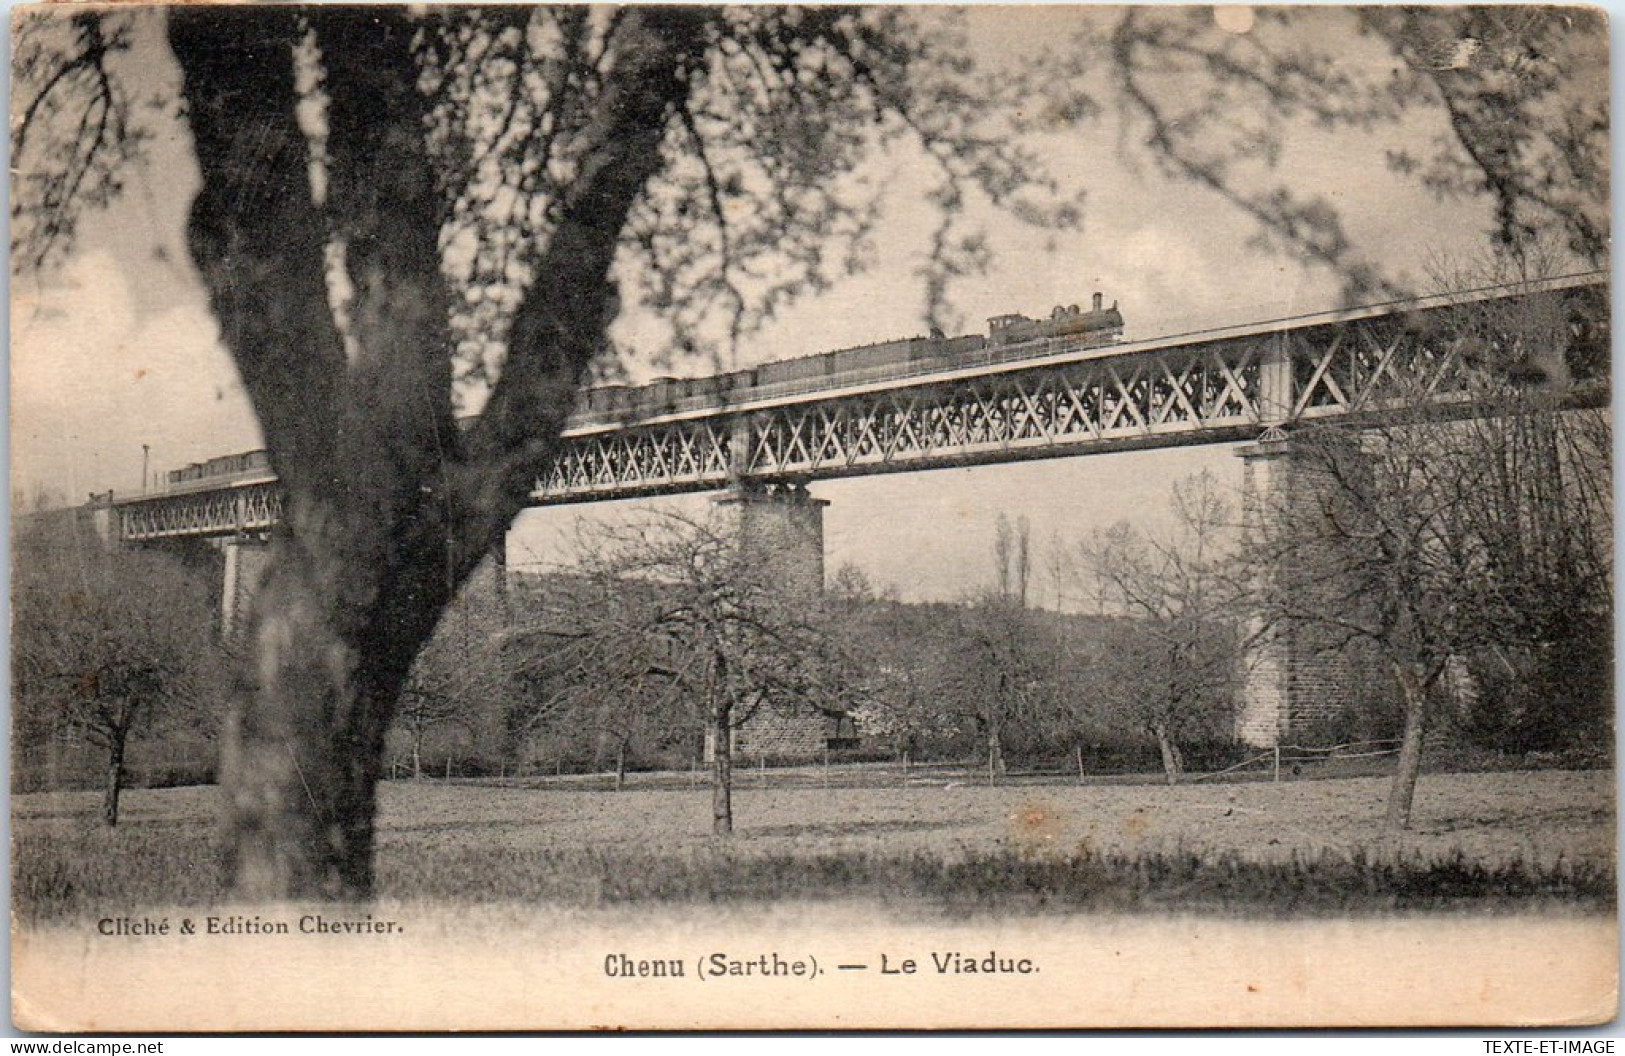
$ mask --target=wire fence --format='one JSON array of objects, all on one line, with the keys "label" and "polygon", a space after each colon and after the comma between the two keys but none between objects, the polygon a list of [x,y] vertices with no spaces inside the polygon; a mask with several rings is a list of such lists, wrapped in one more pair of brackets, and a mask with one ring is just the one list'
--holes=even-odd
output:
[{"label": "wire fence", "polygon": [[[1140,783],[1167,780],[1163,771],[1141,768],[1101,767],[1079,749],[1066,766],[1011,766],[998,773],[984,761],[911,759],[906,753],[893,759],[854,761],[835,752],[799,759],[740,758],[734,761],[734,785],[739,788],[952,787],[983,785]],[[384,773],[390,780],[431,780],[583,789],[679,787],[699,788],[710,784],[710,764],[696,759],[681,769],[631,771],[618,776],[613,768],[571,772],[561,763],[521,766],[506,762],[476,764],[453,756],[426,754],[416,761],[403,753],[389,759]],[[1262,774],[1277,782],[1329,764],[1376,759],[1398,754],[1398,740],[1366,740],[1322,746],[1287,744],[1258,750],[1230,765],[1213,771],[1180,773],[1179,783],[1258,778]],[[82,743],[53,746],[27,765],[32,779],[18,782],[22,788],[98,787],[105,778],[105,754]],[[131,761],[127,772],[130,787],[157,787],[213,781],[213,755],[195,752],[175,756],[153,755]]]},{"label": "wire fence", "polygon": [[[1089,758],[1079,751],[1067,766],[994,768],[981,761],[919,761],[904,755],[892,760],[853,762],[831,753],[802,760],[735,759],[733,766],[733,786],[738,789],[853,788],[864,787],[937,788],[1073,784],[1136,784],[1167,781],[1166,771],[1153,769],[1109,770],[1091,769]],[[503,772],[474,775],[459,773],[450,758],[423,765],[422,777],[436,780],[459,779],[476,783],[579,790],[679,788],[702,789],[710,786],[712,768],[708,762],[692,760],[686,770],[565,772],[561,767],[504,768]],[[1372,740],[1317,746],[1291,744],[1256,750],[1232,765],[1208,772],[1180,772],[1176,781],[1183,784],[1229,780],[1281,780],[1300,777],[1307,771],[1323,771],[1333,764],[1369,760],[1398,754],[1397,740]],[[396,765],[391,776],[411,778],[410,767]]]},{"label": "wire fence", "polygon": [[[1184,779],[1191,782],[1207,780],[1261,766],[1268,767],[1274,781],[1280,782],[1284,765],[1292,774],[1305,763],[1321,764],[1333,760],[1351,760],[1375,758],[1398,754],[1399,740],[1370,740],[1322,747],[1297,745],[1278,745],[1251,756],[1232,766],[1214,772],[1188,776]],[[1357,748],[1366,750],[1350,751]]]}]

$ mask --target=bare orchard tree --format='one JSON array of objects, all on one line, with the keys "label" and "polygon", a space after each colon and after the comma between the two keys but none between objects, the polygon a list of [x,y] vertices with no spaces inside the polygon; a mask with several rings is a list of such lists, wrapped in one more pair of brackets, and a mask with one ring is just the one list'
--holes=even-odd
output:
[{"label": "bare orchard tree", "polygon": [[1211,474],[1204,473],[1178,481],[1172,490],[1173,529],[1154,535],[1121,522],[1078,544],[1069,567],[1102,613],[1116,617],[1092,682],[1103,724],[1136,726],[1156,739],[1168,783],[1176,783],[1184,768],[1180,739],[1226,732],[1234,720],[1240,661],[1235,602],[1236,515]]},{"label": "bare orchard tree", "polygon": [[513,668],[520,697],[509,717],[510,734],[517,750],[542,733],[561,753],[588,740],[607,741],[613,750],[617,790],[623,787],[630,755],[641,745],[697,742],[703,723],[691,695],[694,684],[689,672],[695,658],[683,655],[677,639],[659,630],[657,586],[646,582],[573,570],[550,577],[536,610],[528,613],[503,644]]},{"label": "bare orchard tree", "polygon": [[966,622],[968,640],[983,651],[987,681],[986,706],[978,712],[986,735],[989,772],[996,777],[1006,773],[1004,742],[1007,724],[1017,716],[1032,710],[1034,690],[1040,681],[1032,653],[1033,637],[1028,619],[1031,561],[1030,525],[1024,515],[1013,523],[1002,512],[996,521],[994,546],[995,590],[979,598],[971,608],[979,618]]},{"label": "bare orchard tree", "polygon": [[1009,740],[1019,726],[1036,722],[1052,700],[1049,656],[1029,603],[1032,564],[1029,522],[1024,516],[1013,521],[1001,512],[996,523],[993,549],[994,585],[977,593],[956,611],[952,626],[957,647],[951,652],[943,669],[934,676],[945,704],[969,717],[981,735],[990,779],[997,780],[1007,772],[1006,752]]},{"label": "bare orchard tree", "polygon": [[[1287,439],[1298,492],[1261,505],[1249,551],[1260,564],[1252,579],[1265,620],[1279,629],[1306,628],[1328,648],[1361,639],[1373,647],[1391,673],[1405,714],[1400,756],[1386,815],[1391,828],[1408,827],[1436,685],[1458,660],[1489,654],[1527,673],[1586,639],[1607,641],[1612,607],[1610,427],[1607,413],[1594,405],[1607,400],[1606,375],[1560,379],[1553,374],[1593,360],[1598,312],[1560,292],[1533,294],[1509,305],[1462,306],[1413,339],[1439,353],[1389,365],[1387,397],[1374,418],[1363,424],[1304,428]],[[1606,677],[1609,650],[1605,646],[1568,655],[1583,666],[1557,696],[1582,691],[1586,675]],[[1550,698],[1534,706],[1563,709],[1569,702]],[[1461,369],[1441,373],[1438,364],[1452,362]]]},{"label": "bare orchard tree", "polygon": [[[1468,496],[1463,515],[1488,555],[1498,607],[1505,620],[1495,639],[1465,661],[1475,677],[1470,730],[1505,747],[1553,748],[1566,744],[1607,744],[1612,710],[1612,435],[1609,390],[1610,321],[1605,292],[1586,287],[1458,307],[1436,319],[1433,340],[1454,342],[1480,378],[1473,394],[1478,413],[1461,424],[1463,453],[1489,469],[1481,487]],[[1545,277],[1561,264],[1556,254],[1538,244],[1519,253],[1437,266],[1434,282],[1457,289],[1494,282],[1512,287]]]},{"label": "bare orchard tree", "polygon": [[551,611],[526,638],[537,645],[529,665],[533,681],[553,687],[538,714],[582,718],[605,730],[631,730],[650,716],[685,722],[674,702],[690,702],[685,721],[704,732],[711,755],[713,832],[723,837],[733,831],[732,764],[734,731],[759,708],[783,705],[828,703],[839,697],[838,652],[824,626],[817,598],[788,586],[780,565],[744,539],[726,517],[703,518],[668,510],[585,533],[581,556],[552,595]]},{"label": "bare orchard tree", "polygon": [[216,643],[213,610],[205,580],[179,562],[160,554],[114,554],[95,544],[79,546],[70,538],[52,538],[40,527],[19,538],[13,583],[13,671],[18,730],[74,734],[106,753],[102,818],[109,827],[118,822],[121,794],[128,778],[127,753],[133,739],[183,729],[208,735],[217,727],[221,716],[210,708],[222,680],[225,660]]},{"label": "bare orchard tree", "polygon": [[395,724],[406,732],[409,744],[413,779],[420,779],[424,776],[423,753],[425,741],[431,732],[450,726],[467,727],[466,713],[467,706],[456,680],[446,670],[422,661],[430,656],[426,651],[403,689]]},{"label": "bare orchard tree", "polygon": [[1391,675],[1402,702],[1403,728],[1398,769],[1389,799],[1387,822],[1393,828],[1407,827],[1420,766],[1430,697],[1453,658],[1482,642],[1499,613],[1484,589],[1488,556],[1466,530],[1465,511],[1473,491],[1486,483],[1487,467],[1461,455],[1460,432],[1448,422],[1418,414],[1368,430],[1328,425],[1299,430],[1289,439],[1297,484],[1308,493],[1267,500],[1248,553],[1258,562],[1256,603],[1268,633],[1302,633],[1326,653],[1359,641],[1369,642]]},{"label": "bare orchard tree", "polygon": [[512,619],[504,562],[490,561],[472,577],[417,656],[402,691],[392,728],[405,735],[414,778],[423,777],[425,743],[450,733],[461,733],[477,757],[484,746],[501,740],[507,706],[513,694],[513,672],[504,646]]}]

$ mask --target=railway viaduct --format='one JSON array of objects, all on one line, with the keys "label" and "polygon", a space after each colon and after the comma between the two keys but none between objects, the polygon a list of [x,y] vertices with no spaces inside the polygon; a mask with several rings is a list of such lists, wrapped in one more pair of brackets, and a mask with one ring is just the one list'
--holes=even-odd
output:
[{"label": "railway viaduct", "polygon": [[[591,391],[565,428],[566,450],[531,495],[535,506],[711,491],[732,511],[747,543],[772,548],[798,578],[823,583],[822,501],[808,495],[808,483],[847,477],[1196,444],[1236,444],[1253,495],[1289,501],[1311,500],[1314,486],[1293,469],[1291,430],[1302,424],[1335,416],[1376,416],[1396,395],[1402,373],[1424,377],[1434,398],[1445,402],[1461,390],[1471,368],[1440,316],[1486,302],[1507,305],[1521,298],[1569,297],[1601,316],[1607,312],[1607,276],[1589,273],[1507,288],[1478,290],[1107,345],[1075,332],[1006,343],[950,341],[954,354],[900,363],[792,371],[799,376],[744,388],[678,383],[659,387],[659,399],[628,403],[606,390]],[[222,621],[230,628],[264,561],[266,536],[278,523],[281,493],[260,452],[194,467],[158,494],[107,497],[100,512],[109,535],[124,545],[205,545],[221,553]],[[1353,688],[1333,657],[1270,639],[1248,663],[1238,734],[1249,743],[1272,746],[1304,720],[1347,703]]]}]

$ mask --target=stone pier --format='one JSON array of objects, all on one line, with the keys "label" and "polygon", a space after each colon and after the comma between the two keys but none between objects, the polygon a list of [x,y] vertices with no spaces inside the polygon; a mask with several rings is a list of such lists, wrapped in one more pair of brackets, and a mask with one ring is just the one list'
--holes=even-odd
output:
[{"label": "stone pier", "polygon": [[829,501],[813,498],[803,485],[745,485],[732,489],[713,500],[750,563],[766,570],[768,577],[780,583],[786,596],[799,604],[816,605],[823,594],[825,567],[824,563],[823,512]]},{"label": "stone pier", "polygon": [[[1237,739],[1251,746],[1269,747],[1289,741],[1296,732],[1343,714],[1358,703],[1360,670],[1351,660],[1349,648],[1329,628],[1314,624],[1268,625],[1262,615],[1249,616],[1244,634],[1250,645],[1244,660],[1242,701],[1236,724]],[[1279,429],[1267,431],[1262,439],[1237,451],[1244,462],[1244,510],[1246,533],[1243,546],[1260,546],[1287,511],[1312,510],[1334,485],[1324,473],[1302,457],[1301,449]],[[1317,585],[1325,587],[1325,604],[1339,604],[1337,590],[1291,568],[1276,568],[1262,574],[1291,576],[1295,589],[1314,591]],[[1297,550],[1285,559],[1302,558]]]},{"label": "stone pier", "polygon": [[251,535],[241,535],[225,539],[220,546],[223,557],[221,580],[221,637],[229,638],[238,632],[244,624],[253,595],[257,589],[269,560],[269,542],[262,537]]},{"label": "stone pier", "polygon": [[[810,611],[822,602],[825,576],[823,518],[827,500],[814,499],[803,485],[740,485],[713,500],[728,532],[733,534],[751,566],[762,569],[796,611]],[[822,711],[803,701],[766,701],[751,710],[733,731],[733,752],[737,755],[815,757],[844,732],[851,732],[851,719]],[[714,758],[714,730],[706,729],[705,759]]]}]

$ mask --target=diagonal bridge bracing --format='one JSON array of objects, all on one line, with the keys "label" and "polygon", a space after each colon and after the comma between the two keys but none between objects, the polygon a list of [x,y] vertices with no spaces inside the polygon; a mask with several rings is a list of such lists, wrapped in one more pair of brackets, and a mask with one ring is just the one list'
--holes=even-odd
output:
[{"label": "diagonal bridge bracing", "polygon": [[[949,354],[892,366],[824,373],[793,383],[679,392],[610,414],[593,410],[597,389],[565,428],[566,448],[532,496],[536,506],[719,489],[740,481],[800,483],[860,475],[1142,448],[1249,440],[1265,428],[1330,416],[1378,413],[1387,402],[1421,387],[1444,402],[1464,391],[1472,368],[1446,315],[1477,303],[1590,293],[1578,302],[1607,313],[1606,279],[1592,273],[1506,289],[1474,291],[1137,342],[1102,344],[1078,337],[983,348],[952,339]],[[191,485],[193,490],[117,501],[121,537],[128,541],[263,531],[276,521],[281,503],[274,479],[262,468]]]}]

